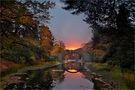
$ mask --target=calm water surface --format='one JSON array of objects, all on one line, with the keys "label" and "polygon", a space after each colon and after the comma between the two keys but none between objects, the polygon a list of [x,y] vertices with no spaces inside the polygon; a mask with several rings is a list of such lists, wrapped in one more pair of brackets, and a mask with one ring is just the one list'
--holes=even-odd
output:
[{"label": "calm water surface", "polygon": [[93,90],[93,83],[91,81],[87,80],[83,74],[79,72],[75,73],[71,73],[66,71],[64,73],[64,80],[61,82],[58,81],[60,80],[56,80],[56,82],[54,83],[56,83],[52,90]]},{"label": "calm water surface", "polygon": [[91,80],[86,79],[84,74],[80,72],[77,72],[77,70],[71,69],[67,70],[67,71],[63,69],[58,66],[56,67],[54,67],[47,70],[42,69],[38,70],[31,70],[27,71],[28,76],[29,74],[29,79],[24,82],[25,83],[21,83],[17,85],[12,84],[14,85],[7,86],[6,90],[7,89],[10,90],[27,90],[31,89],[32,90],[32,89],[37,90],[94,90],[93,87],[93,82],[89,81]]}]

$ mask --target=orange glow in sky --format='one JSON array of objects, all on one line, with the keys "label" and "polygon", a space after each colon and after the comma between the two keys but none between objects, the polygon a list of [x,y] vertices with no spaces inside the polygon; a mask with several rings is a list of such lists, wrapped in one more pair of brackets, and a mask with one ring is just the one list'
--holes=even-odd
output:
[{"label": "orange glow in sky", "polygon": [[78,48],[67,48],[65,49],[72,50],[76,50]]},{"label": "orange glow in sky", "polygon": [[66,43],[66,49],[70,50],[74,50],[80,48],[82,46],[80,44],[82,43],[76,42],[69,42],[71,43]]}]

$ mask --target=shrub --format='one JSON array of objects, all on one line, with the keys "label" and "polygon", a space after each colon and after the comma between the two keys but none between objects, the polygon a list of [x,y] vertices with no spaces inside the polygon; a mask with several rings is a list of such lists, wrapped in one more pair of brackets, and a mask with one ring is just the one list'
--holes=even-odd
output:
[{"label": "shrub", "polygon": [[124,72],[123,77],[127,85],[130,89],[135,89],[135,77],[133,73],[125,73]]}]

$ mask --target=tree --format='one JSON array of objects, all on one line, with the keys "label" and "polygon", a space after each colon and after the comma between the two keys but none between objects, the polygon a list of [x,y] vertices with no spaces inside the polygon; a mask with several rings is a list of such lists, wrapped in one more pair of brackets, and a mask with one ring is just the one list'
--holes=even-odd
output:
[{"label": "tree", "polygon": [[[21,60],[23,58],[30,60],[31,59],[30,57],[37,57],[39,56],[35,56],[38,52],[42,53],[41,49],[39,45],[40,32],[39,31],[39,26],[47,24],[48,22],[51,18],[49,11],[50,8],[53,8],[54,4],[55,5],[54,3],[50,1],[46,1],[46,0],[42,2],[33,0],[0,0],[1,3],[0,8],[0,27],[1,25],[0,32],[0,41],[1,39],[0,47],[1,51],[0,52],[1,58],[6,58],[7,56],[12,57],[16,57],[13,59],[17,60]],[[40,22],[42,18],[43,22],[44,21],[44,23],[42,22]],[[23,52],[27,51],[29,52],[25,53]],[[9,58],[7,59],[11,59],[13,58]]]},{"label": "tree", "polygon": [[50,19],[52,18],[50,14],[49,9],[53,8],[55,5],[55,3],[51,1],[47,0],[43,0],[42,2],[37,0],[27,0],[23,3],[24,2],[21,2],[23,6],[24,5],[28,10],[28,14],[29,12],[31,16],[32,15],[34,20],[38,21],[40,25],[44,25],[49,22]]},{"label": "tree", "polygon": [[59,54],[64,52],[65,48],[65,44],[61,41],[56,41],[54,44],[54,45],[51,51],[51,56],[57,56]]},{"label": "tree", "polygon": [[53,46],[53,44],[54,38],[51,32],[47,26],[41,26],[40,29],[41,27],[40,33],[40,37],[41,35],[40,40],[41,38],[40,43],[43,50],[46,54],[49,54]]},{"label": "tree", "polygon": [[[102,35],[108,35],[110,37],[121,36],[118,34],[124,35],[126,34],[120,34],[126,31],[119,28],[123,28],[130,24],[131,25],[132,23],[132,27],[134,25],[133,22],[135,22],[135,8],[134,10],[135,1],[133,0],[61,0],[65,5],[64,9],[72,11],[72,14],[77,14],[84,13],[86,18],[83,20],[86,22],[93,28],[93,31],[94,33],[98,31],[98,33],[101,33],[102,31]],[[128,30],[125,32],[129,31],[129,29],[125,29]]]},{"label": "tree", "polygon": [[123,4],[125,8],[126,7],[129,11],[130,10],[131,14],[130,12],[130,19],[134,21],[135,21],[134,7],[135,1],[133,0],[61,0],[65,5],[64,9],[73,11],[72,14],[77,14],[84,13],[86,16],[85,21],[88,23],[93,25],[108,26],[116,27],[116,22],[117,16],[119,13],[119,11],[118,11]]},{"label": "tree", "polygon": [[[51,17],[49,11],[50,8],[54,8],[53,7],[55,4],[53,2],[47,1],[41,2],[37,1],[27,0],[22,2],[18,0],[2,0],[1,3],[1,7],[0,5],[1,10],[0,13],[1,17],[0,18],[1,22],[0,23],[2,27],[0,30],[1,31],[0,34],[1,35],[7,36],[11,34],[16,35],[24,36],[28,35],[32,33],[32,34],[36,34],[38,33],[38,29],[37,28],[38,24],[43,24],[41,25],[48,23],[48,19],[49,21]],[[40,21],[42,21],[43,19],[44,23]]]}]

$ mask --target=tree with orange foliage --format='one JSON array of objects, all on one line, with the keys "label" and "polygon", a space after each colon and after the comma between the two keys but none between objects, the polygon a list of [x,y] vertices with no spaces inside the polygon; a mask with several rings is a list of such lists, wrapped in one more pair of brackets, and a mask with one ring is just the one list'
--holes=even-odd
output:
[{"label": "tree with orange foliage", "polygon": [[56,56],[61,53],[63,53],[65,49],[65,44],[61,41],[59,41],[55,43],[53,49],[51,51],[51,56]]},{"label": "tree with orange foliage", "polygon": [[51,32],[47,26],[41,26],[40,33],[40,43],[42,48],[45,53],[49,54],[51,49],[52,49],[53,45],[54,38]]}]

